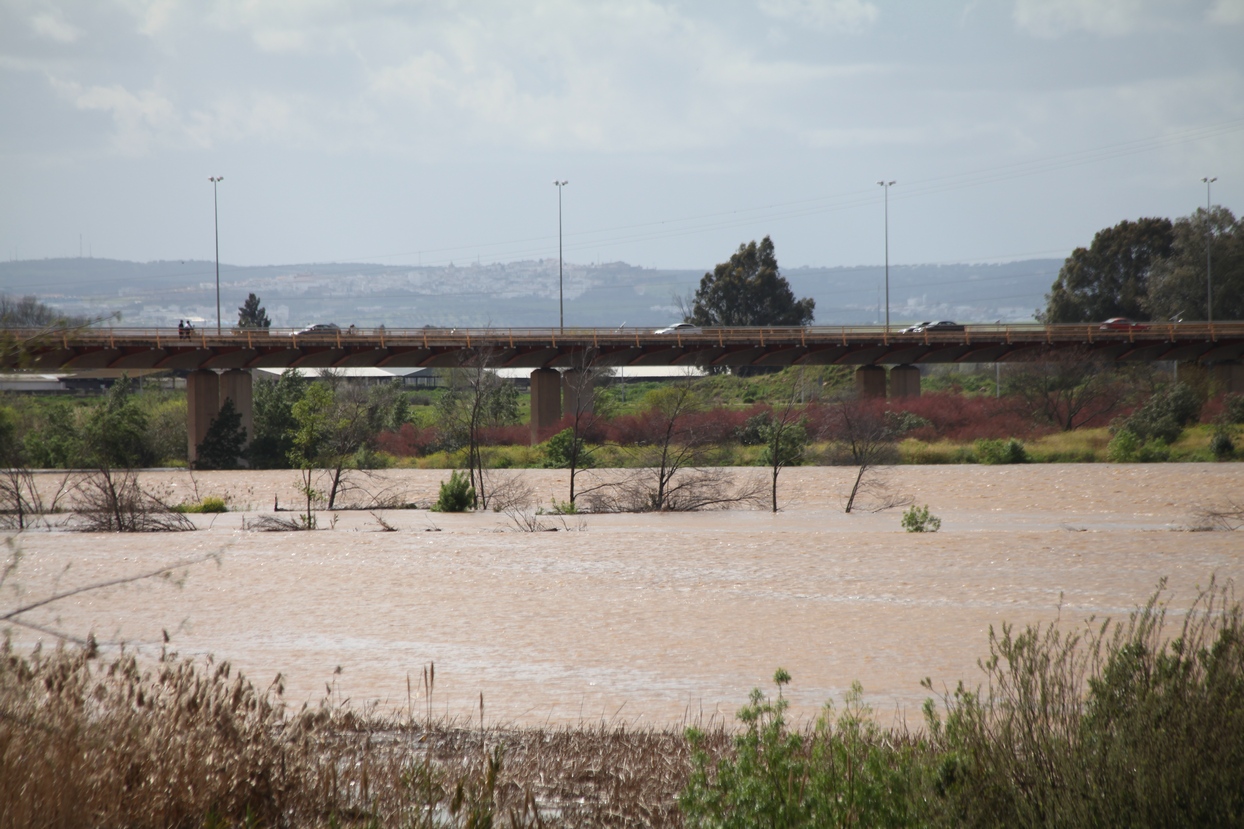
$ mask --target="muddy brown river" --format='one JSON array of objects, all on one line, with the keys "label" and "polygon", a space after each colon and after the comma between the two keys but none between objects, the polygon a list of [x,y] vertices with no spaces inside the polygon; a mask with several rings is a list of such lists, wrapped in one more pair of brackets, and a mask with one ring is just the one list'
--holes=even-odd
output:
[{"label": "muddy brown river", "polygon": [[[990,624],[1050,621],[1060,613],[1064,622],[1127,614],[1166,576],[1172,608],[1184,608],[1212,576],[1239,582],[1244,575],[1244,531],[1193,532],[1199,509],[1244,499],[1244,464],[1075,465],[897,467],[889,475],[890,491],[908,494],[944,521],[937,534],[904,533],[899,510],[843,514],[852,469],[799,467],[782,473],[783,511],[737,510],[684,514],[592,515],[543,519],[557,532],[526,532],[504,514],[447,515],[407,509],[377,513],[396,530],[389,532],[366,510],[321,515],[317,532],[255,532],[243,526],[297,500],[295,472],[145,473],[144,480],[179,501],[197,495],[226,495],[236,512],[196,518],[200,532],[137,535],[34,531],[14,540],[23,558],[0,595],[0,607],[197,556],[219,553],[219,561],[192,565],[179,583],[149,581],[80,594],[27,615],[31,622],[157,654],[164,630],[180,654],[214,654],[264,686],[282,673],[290,700],[317,702],[328,689],[357,706],[377,700],[383,710],[414,708],[476,718],[482,692],[488,721],[529,724],[611,721],[662,725],[715,715],[728,717],[781,665],[795,678],[786,695],[806,717],[859,681],[878,714],[918,721],[925,676],[937,687],[978,682]],[[365,484],[426,506],[446,472],[401,469]],[[533,469],[519,473],[540,505],[566,497],[566,473]],[[13,627],[19,647],[55,643],[50,635]],[[433,662],[437,676],[431,701],[424,699],[419,676]],[[54,493],[62,476],[42,474],[41,489]]]}]

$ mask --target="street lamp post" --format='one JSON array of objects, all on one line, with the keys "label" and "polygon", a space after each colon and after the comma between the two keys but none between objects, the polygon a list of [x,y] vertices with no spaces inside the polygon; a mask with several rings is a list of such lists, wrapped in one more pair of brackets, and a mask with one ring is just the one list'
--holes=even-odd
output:
[{"label": "street lamp post", "polygon": [[215,231],[215,255],[216,289],[217,329],[218,335],[222,334],[219,265],[219,240],[218,217],[217,184],[223,180],[223,176],[212,176],[208,178],[213,184],[214,227]]},{"label": "street lamp post", "polygon": [[892,180],[888,181],[883,180],[876,183],[883,187],[885,208],[885,303],[886,307],[885,320],[885,332],[888,336],[890,329],[890,305],[889,282],[888,241],[888,188],[897,182]]},{"label": "street lamp post", "polygon": [[558,221],[559,243],[559,331],[564,331],[564,304],[563,281],[563,248],[562,225],[562,188],[569,182],[566,180],[553,180],[558,189]]},{"label": "street lamp post", "polygon": [[1218,179],[1214,177],[1204,177],[1200,180],[1206,184],[1207,192],[1206,231],[1207,263],[1207,321],[1211,326],[1213,321],[1212,308],[1212,245],[1213,231],[1211,217],[1211,185]]}]

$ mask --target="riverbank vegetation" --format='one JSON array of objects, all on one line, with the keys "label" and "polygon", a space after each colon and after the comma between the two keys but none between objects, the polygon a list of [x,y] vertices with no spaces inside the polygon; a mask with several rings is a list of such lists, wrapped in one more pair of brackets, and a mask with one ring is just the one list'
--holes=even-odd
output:
[{"label": "riverbank vegetation", "polygon": [[[528,395],[481,369],[447,369],[444,388],[411,392],[394,383],[364,388],[333,376],[313,381],[291,370],[277,380],[256,382],[252,434],[239,433],[240,423],[217,424],[200,450],[202,468],[314,468],[332,470],[331,498],[348,483],[349,471],[398,466],[463,469],[485,502],[484,469],[562,466],[577,471],[594,467],[641,468],[664,453],[652,451],[659,444],[692,451],[694,465],[768,467],[842,462],[843,437],[833,426],[836,402],[853,397],[852,369],[841,367],[793,368],[753,375],[716,374],[667,382],[623,383],[601,372],[578,394],[561,422],[531,447]],[[975,372],[940,366],[922,379],[922,397],[861,400],[858,405],[884,419],[897,463],[1132,462],[1233,460],[1241,458],[1244,395],[1221,393],[1205,371],[1181,366],[1178,383],[1169,373],[1145,367],[1107,368],[1082,361],[1068,360]],[[0,398],[0,448],[9,463],[26,468],[79,468],[91,433],[103,422],[119,424],[126,465],[186,466],[186,400],[183,392],[129,386],[126,396],[51,398],[9,395]],[[659,438],[663,423],[674,428],[669,442]],[[666,417],[674,397],[680,399],[676,418]]]},{"label": "riverbank vegetation", "polygon": [[[15,827],[177,827],[786,826],[1237,826],[1244,814],[1244,622],[1231,590],[1211,583],[1186,614],[1168,613],[1161,590],[1125,619],[990,630],[981,675],[929,696],[922,723],[882,726],[855,685],[838,710],[829,702],[816,722],[790,722],[782,690],[795,679],[779,669],[772,694],[755,689],[733,722],[699,722],[688,730],[593,722],[566,728],[517,728],[489,723],[482,695],[477,723],[437,719],[434,664],[415,677],[400,711],[352,707],[331,685],[319,705],[292,705],[284,699],[282,677],[257,685],[222,662],[180,656],[166,645],[154,659],[99,646],[93,638],[48,652],[19,653],[6,637],[0,658],[0,824]],[[10,610],[0,620],[21,624]]]}]

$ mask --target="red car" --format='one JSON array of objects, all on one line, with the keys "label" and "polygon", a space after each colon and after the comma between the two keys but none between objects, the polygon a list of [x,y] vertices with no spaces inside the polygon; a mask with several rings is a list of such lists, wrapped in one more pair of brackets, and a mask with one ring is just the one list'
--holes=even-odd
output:
[{"label": "red car", "polygon": [[1104,331],[1119,330],[1127,331],[1128,330],[1139,331],[1148,329],[1149,325],[1133,321],[1127,318],[1121,317],[1116,317],[1104,321],[1100,326],[1100,330]]}]

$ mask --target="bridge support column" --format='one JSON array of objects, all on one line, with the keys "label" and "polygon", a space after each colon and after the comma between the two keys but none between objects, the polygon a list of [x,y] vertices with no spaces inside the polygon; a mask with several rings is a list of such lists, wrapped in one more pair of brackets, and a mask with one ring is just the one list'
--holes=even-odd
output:
[{"label": "bridge support column", "polygon": [[219,412],[220,398],[220,380],[215,371],[200,369],[189,373],[186,379],[187,401],[187,413],[188,461],[192,466],[197,459],[197,448],[204,438],[211,423]]},{"label": "bridge support column", "polygon": [[889,371],[889,397],[894,398],[904,398],[919,397],[921,392],[920,384],[921,380],[919,369],[915,366],[909,365],[900,365],[892,367]]},{"label": "bridge support column", "polygon": [[251,372],[243,369],[231,369],[220,375],[220,402],[223,407],[224,400],[232,400],[235,408],[241,417],[241,426],[245,429],[247,442],[253,438],[253,381]]},{"label": "bridge support column", "polygon": [[1212,366],[1211,371],[1212,388],[1219,393],[1239,394],[1244,393],[1244,363],[1219,363]]},{"label": "bridge support column", "polygon": [[591,414],[594,409],[595,376],[593,372],[577,369],[573,369],[565,372],[562,376],[562,397],[564,414],[579,415]]},{"label": "bridge support column", "polygon": [[884,367],[875,365],[862,365],[855,372],[855,384],[858,395],[862,397],[877,397],[884,398],[886,394],[886,371]]},{"label": "bridge support column", "polygon": [[539,443],[549,429],[556,425],[562,416],[561,377],[557,369],[535,369],[530,376],[531,408],[530,424],[532,445]]}]

